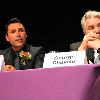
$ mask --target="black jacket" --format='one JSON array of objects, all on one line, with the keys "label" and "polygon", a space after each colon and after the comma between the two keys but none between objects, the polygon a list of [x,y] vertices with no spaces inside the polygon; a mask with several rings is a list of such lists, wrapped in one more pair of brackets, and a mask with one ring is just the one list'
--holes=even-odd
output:
[{"label": "black jacket", "polygon": [[[90,48],[86,50],[87,61],[88,60],[89,61],[90,60],[93,64],[94,62],[94,49]],[[79,47],[81,44],[81,42],[78,42],[70,44],[70,50],[73,51],[77,51]]]},{"label": "black jacket", "polygon": [[[45,53],[44,49],[40,46],[41,47],[35,47],[31,45],[26,44],[19,52],[22,50],[23,51],[28,52],[32,55],[31,59],[26,62],[28,63],[22,64],[20,62],[19,70],[30,69],[38,68],[42,68],[43,66],[44,59]],[[0,54],[3,54],[4,56],[5,65],[10,65],[15,66],[15,63],[16,53],[12,48],[11,46],[10,48],[8,48],[5,50],[0,51]]]}]

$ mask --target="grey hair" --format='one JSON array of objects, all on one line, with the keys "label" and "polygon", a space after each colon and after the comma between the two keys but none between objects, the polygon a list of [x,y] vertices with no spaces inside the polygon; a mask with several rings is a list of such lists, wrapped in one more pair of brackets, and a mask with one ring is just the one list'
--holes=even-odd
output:
[{"label": "grey hair", "polygon": [[100,12],[98,11],[92,10],[88,10],[82,18],[81,21],[81,25],[84,33],[85,33],[85,29],[84,25],[86,20],[91,18],[94,17],[100,18]]}]

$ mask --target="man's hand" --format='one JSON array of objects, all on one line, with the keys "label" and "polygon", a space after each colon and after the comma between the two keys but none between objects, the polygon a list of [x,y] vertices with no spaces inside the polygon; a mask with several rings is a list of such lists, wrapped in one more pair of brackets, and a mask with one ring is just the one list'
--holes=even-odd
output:
[{"label": "man's hand", "polygon": [[88,43],[88,47],[91,48],[98,50],[96,49],[100,48],[100,39],[97,39],[93,41],[89,41]]},{"label": "man's hand", "polygon": [[4,66],[2,70],[5,71],[10,71],[17,70],[11,65],[7,65],[5,66]]},{"label": "man's hand", "polygon": [[79,48],[77,49],[80,50],[86,50],[88,48],[94,48],[94,49],[96,48],[92,45],[95,45],[97,42],[94,41],[97,40],[99,38],[99,34],[97,34],[92,32],[90,33],[89,33],[85,35],[81,44]]}]

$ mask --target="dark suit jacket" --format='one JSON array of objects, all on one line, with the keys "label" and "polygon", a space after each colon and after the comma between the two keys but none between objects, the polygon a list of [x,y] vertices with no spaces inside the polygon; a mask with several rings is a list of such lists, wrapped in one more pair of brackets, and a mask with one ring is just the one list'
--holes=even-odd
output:
[{"label": "dark suit jacket", "polygon": [[[88,62],[90,60],[93,64],[94,62],[94,50],[91,48],[90,48],[86,50],[86,54]],[[81,42],[78,42],[70,44],[70,50],[73,51],[77,51],[79,47],[81,44]]]},{"label": "dark suit jacket", "polygon": [[[21,64],[19,69],[22,70],[27,69],[42,68],[43,66],[44,58],[45,54],[45,50],[41,47],[37,47],[30,45],[28,45],[28,44],[23,47],[25,48],[22,48],[23,51],[28,52],[32,55],[32,59],[28,61],[26,61],[28,62],[24,65]],[[1,50],[0,53],[1,54],[5,55],[4,56],[5,63],[6,65],[10,65],[15,66],[15,53],[13,52],[15,52],[12,48],[11,46],[10,48],[8,48],[5,50]]]}]

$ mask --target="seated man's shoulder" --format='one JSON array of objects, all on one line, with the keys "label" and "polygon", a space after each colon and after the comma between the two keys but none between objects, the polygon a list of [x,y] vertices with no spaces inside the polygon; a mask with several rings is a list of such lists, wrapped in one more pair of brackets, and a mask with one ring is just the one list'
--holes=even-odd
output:
[{"label": "seated man's shoulder", "polygon": [[82,43],[80,42],[74,42],[69,45],[80,45]]},{"label": "seated man's shoulder", "polygon": [[75,42],[70,44],[70,49],[72,50],[76,50],[74,51],[78,50],[78,49],[81,44],[81,42]]},{"label": "seated man's shoulder", "polygon": [[30,49],[34,50],[38,51],[36,50],[45,49],[41,46],[36,46],[30,45]]},{"label": "seated man's shoulder", "polygon": [[41,52],[45,53],[45,50],[43,46],[36,46],[30,45],[30,51],[34,53]]},{"label": "seated man's shoulder", "polygon": [[6,48],[8,49],[0,50],[0,55],[3,54],[7,53],[12,49],[10,48]]},{"label": "seated man's shoulder", "polygon": [[4,50],[0,50],[0,54],[1,56],[4,52]]}]

